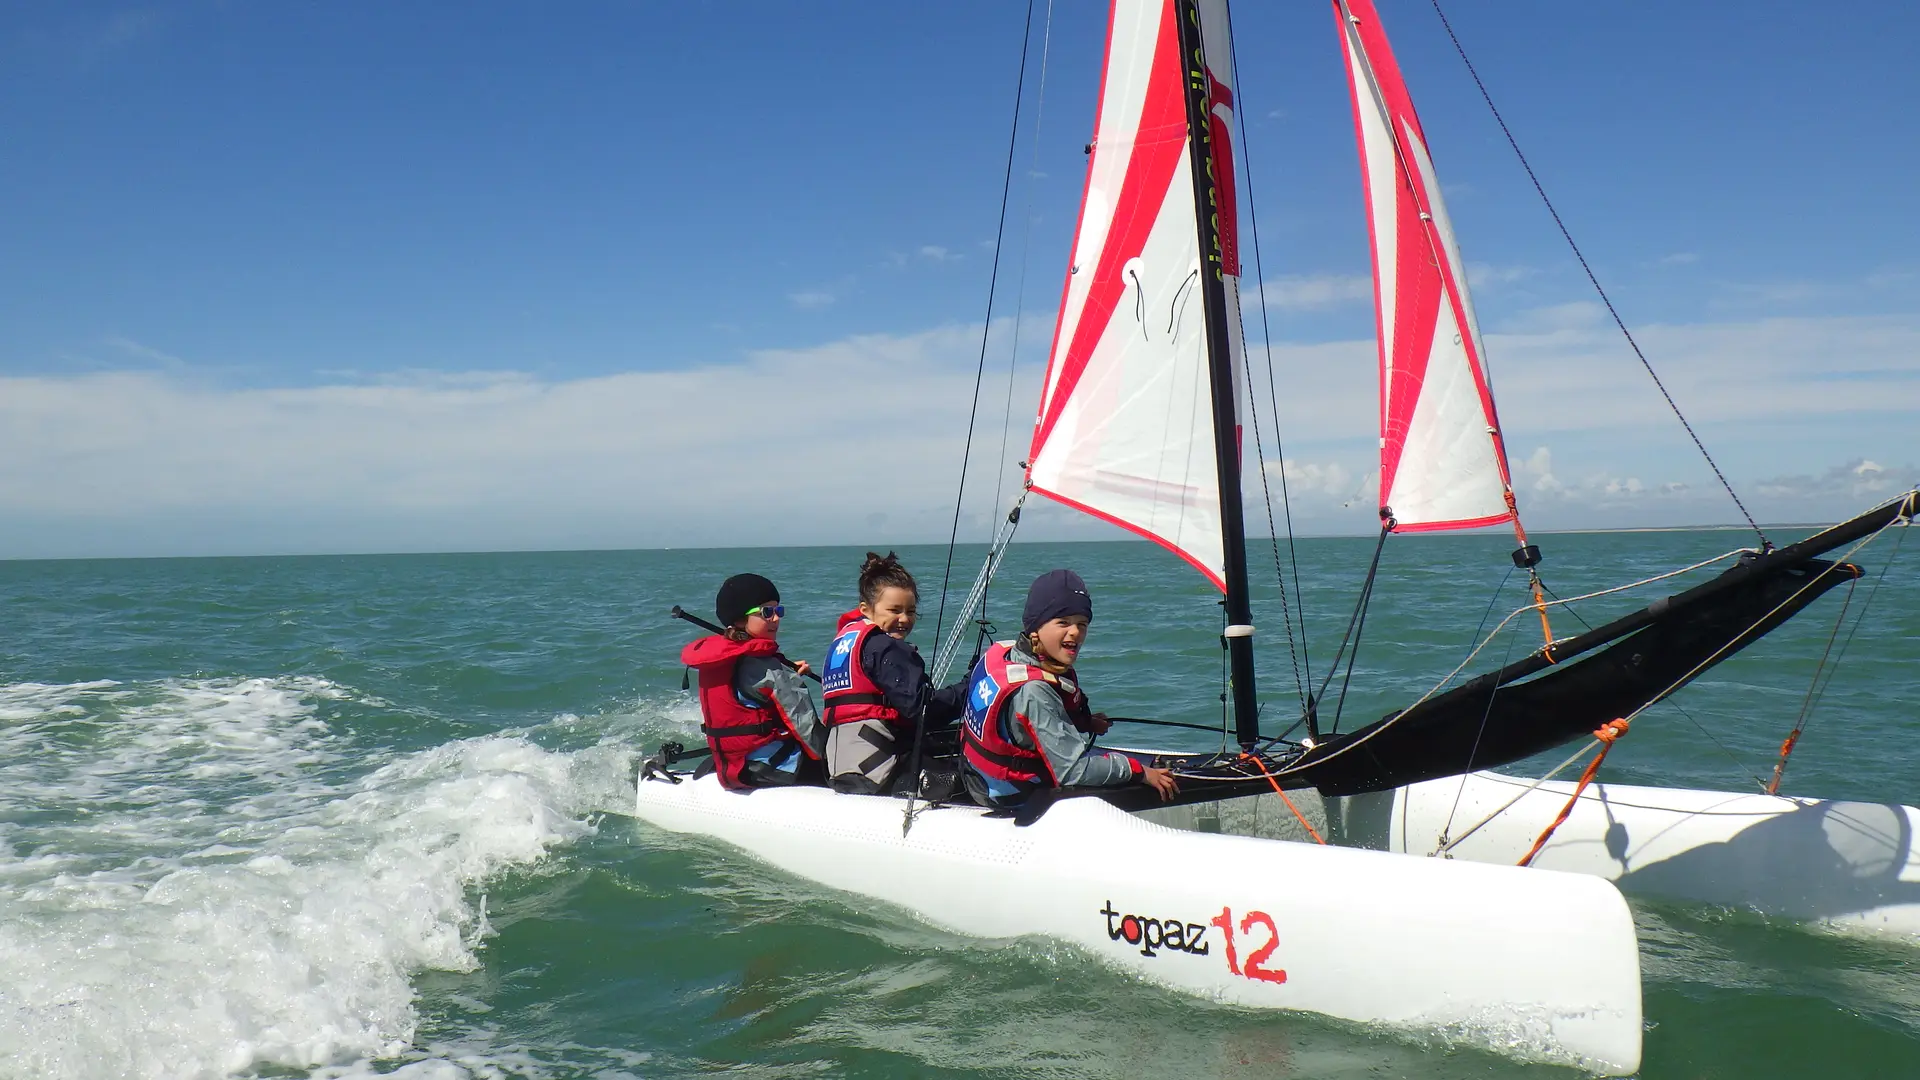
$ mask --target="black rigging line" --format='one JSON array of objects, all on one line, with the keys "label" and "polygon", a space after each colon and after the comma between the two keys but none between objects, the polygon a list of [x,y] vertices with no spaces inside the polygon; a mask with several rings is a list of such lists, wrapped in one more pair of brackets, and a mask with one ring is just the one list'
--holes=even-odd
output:
[{"label": "black rigging line", "polygon": [[[1827,671],[1826,679],[1820,683],[1818,690],[1803,707],[1802,719],[1798,725],[1803,731],[1812,721],[1814,712],[1822,702],[1859,628],[1865,623],[1880,589],[1898,556],[1907,534],[1915,525],[1903,526],[1893,549],[1882,566],[1859,614],[1847,634]],[[1819,680],[1819,673],[1817,669],[1815,679]]]},{"label": "black rigging line", "polygon": [[[993,507],[998,510],[1003,489],[1015,378],[1021,335],[1026,282],[1030,263],[1033,190],[1033,175],[1038,169],[1047,73],[1050,54],[1051,25],[1053,2],[1048,0],[1036,103],[1036,114],[1032,125],[1030,166],[1023,210],[1023,228],[1020,255],[1020,270],[1015,297],[1016,307],[1008,367],[1006,397],[1003,409],[1003,430],[997,462],[995,491]],[[997,532],[997,519],[989,534],[990,544]]]},{"label": "black rigging line", "polygon": [[[1295,593],[1293,605],[1288,604],[1286,575],[1282,572],[1277,531],[1272,510],[1270,486],[1266,471],[1259,427],[1257,403],[1253,396],[1250,372],[1248,379],[1248,403],[1255,425],[1257,463],[1260,472],[1284,622],[1303,715],[1312,710],[1313,702],[1307,691],[1311,676],[1304,605],[1299,594],[1299,574],[1290,506],[1284,451],[1277,407],[1270,328],[1264,291],[1265,282],[1246,129],[1242,98],[1235,103],[1234,114],[1239,129],[1243,176],[1246,182],[1248,215],[1256,266],[1271,417],[1275,428],[1276,449],[1281,470],[1283,510],[1288,536],[1288,555],[1292,565]],[[1237,81],[1240,70],[1237,59],[1237,46],[1229,34],[1230,58]],[[1294,612],[1297,608],[1299,623],[1299,648],[1295,647]],[[1242,355],[1246,353],[1241,325]]]},{"label": "black rigging line", "polygon": [[1688,421],[1627,327],[1558,213],[1490,95],[1440,6],[1439,0],[1430,0],[1457,52],[1556,225],[1614,321],[1670,408],[1760,541],[1764,550],[1771,550],[1772,546]]},{"label": "black rigging line", "polygon": [[[1006,468],[1006,451],[1010,433],[1011,412],[1023,321],[1025,290],[1030,262],[1033,189],[1033,174],[1038,168],[1053,15],[1053,0],[1048,0],[1043,33],[1043,46],[1037,91],[1036,111],[1031,138],[1031,161],[1023,209],[1023,230],[1020,248],[1020,272],[1016,289],[1014,318],[1008,366],[1001,442],[996,460],[994,497],[991,505],[996,513],[1000,507]],[[983,652],[990,633],[987,611],[991,580],[989,576],[988,587],[981,593],[975,655]],[[998,525],[996,520],[989,532],[989,563],[996,557],[991,546],[998,535]],[[1026,32],[1030,40],[1030,22]]]},{"label": "black rigging line", "polygon": [[[1486,706],[1467,759],[1467,768],[1461,772],[1454,800],[1440,834],[1440,846],[1444,849],[1462,798],[1468,777],[1472,771],[1500,686],[1496,683],[1489,691]],[[1478,645],[1480,635],[1500,595],[1510,580],[1515,566],[1510,566],[1490,600],[1480,624],[1469,643],[1470,648]],[[1510,659],[1512,649],[1517,635],[1509,633],[1507,637],[1507,645],[1499,666],[1504,669]]]},{"label": "black rigging line", "polygon": [[940,603],[937,612],[934,641],[940,641],[963,502],[966,479],[988,346],[1004,229],[1024,91],[1024,80],[1030,43],[1033,0],[1028,0],[1023,28],[1023,38],[1012,125],[1010,133],[986,310],[959,482],[957,486],[953,520],[943,573]]},{"label": "black rigging line", "polygon": [[[1324,699],[1327,690],[1339,669],[1343,656],[1347,661],[1347,670],[1340,697],[1336,707],[1332,731],[1337,733],[1340,713],[1344,705],[1358,651],[1384,545],[1392,530],[1392,523],[1387,511],[1382,510],[1383,523],[1369,569],[1348,627],[1330,668],[1316,695],[1316,699]],[[1307,721],[1311,735],[1319,736],[1313,713],[1309,711]]]}]

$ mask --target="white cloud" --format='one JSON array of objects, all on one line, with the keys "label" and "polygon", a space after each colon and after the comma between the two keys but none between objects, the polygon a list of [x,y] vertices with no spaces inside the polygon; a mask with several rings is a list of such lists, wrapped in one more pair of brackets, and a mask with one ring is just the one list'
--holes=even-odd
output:
[{"label": "white cloud", "polygon": [[947,247],[936,245],[922,245],[917,252],[919,257],[930,262],[941,263],[960,259],[961,255],[950,251]]},{"label": "white cloud", "polygon": [[1659,258],[1656,262],[1660,265],[1684,265],[1696,263],[1700,258],[1700,254],[1693,252],[1675,252]]},{"label": "white cloud", "polygon": [[1370,470],[1360,475],[1340,461],[1316,462],[1292,460],[1287,462],[1269,461],[1264,465],[1271,481],[1276,484],[1284,481],[1288,497],[1322,503],[1332,502],[1344,508],[1377,495],[1378,473]]},{"label": "white cloud", "polygon": [[[971,397],[979,327],[952,326],[907,336],[864,335],[813,348],[755,352],[742,362],[683,371],[635,372],[557,382],[512,372],[422,373],[298,388],[224,388],[178,374],[148,371],[0,378],[0,556],[254,551],[370,550],[846,541],[864,539],[856,523],[884,513],[890,539],[945,537]],[[969,519],[989,516],[995,439],[977,438]],[[1016,400],[1032,401],[1037,365],[1026,366]],[[991,352],[1004,356],[1010,323],[997,326]]]},{"label": "white cloud", "polygon": [[1286,275],[1265,283],[1257,289],[1258,295],[1268,306],[1283,310],[1306,310],[1328,308],[1359,302],[1371,302],[1373,295],[1372,279],[1368,276],[1321,273],[1308,275]]},{"label": "white cloud", "polygon": [[1550,495],[1563,490],[1563,486],[1554,474],[1551,452],[1547,446],[1539,446],[1526,458],[1511,458],[1510,465],[1515,489],[1543,495]]},{"label": "white cloud", "polygon": [[1523,265],[1503,266],[1495,266],[1483,263],[1469,263],[1466,268],[1469,286],[1474,289],[1486,289],[1525,280],[1534,276],[1539,272],[1535,268]]},{"label": "white cloud", "polygon": [[[308,388],[223,387],[203,368],[152,367],[74,375],[0,378],[0,555],[295,550],[361,550],[936,540],[946,535],[979,346],[978,327],[951,326],[905,336],[865,335],[804,349],[768,350],[692,370],[553,380],[512,372],[339,374]],[[1641,336],[1664,377],[1761,520],[1834,520],[1915,480],[1908,454],[1920,395],[1920,316],[1875,316],[1646,327]],[[1517,489],[1530,526],[1548,528],[1725,521],[1735,513],[1619,337],[1586,306],[1539,311],[1488,339]],[[1274,348],[1281,429],[1290,454],[1287,481],[1302,531],[1369,531],[1377,481],[1375,347],[1361,340]],[[1003,508],[988,508],[996,478],[1011,492],[1053,315],[1029,314],[1004,472],[981,447],[997,447],[1002,373],[985,385],[966,522],[984,536]],[[1084,517],[1039,513],[1023,535],[1085,526]],[[1010,322],[990,342],[989,372],[1004,373]],[[868,537],[860,524],[883,513],[886,536]],[[1252,374],[1265,413],[1263,351]],[[861,483],[840,482],[857,461]]]},{"label": "white cloud", "polygon": [[[1910,460],[1911,429],[1920,416],[1920,315],[1815,317],[1639,327],[1636,336],[1671,392],[1756,516],[1771,521],[1838,520],[1874,500],[1774,481],[1762,492],[1759,478],[1789,476],[1862,456],[1881,463]],[[1509,320],[1486,338],[1502,426],[1514,461],[1515,485],[1530,525],[1541,528],[1710,523],[1739,519],[1738,513],[1601,307],[1583,303],[1541,308]],[[1377,354],[1371,340],[1276,345],[1274,358],[1281,431],[1290,454],[1322,464],[1338,462],[1356,477],[1375,466]],[[1263,407],[1266,399],[1262,352],[1253,353],[1253,380]],[[1370,523],[1356,516],[1337,527],[1363,532]],[[1915,478],[1891,469],[1893,490]]]},{"label": "white cloud", "polygon": [[788,294],[788,299],[794,307],[804,310],[815,310],[832,305],[837,299],[835,294],[824,289],[801,290]]}]

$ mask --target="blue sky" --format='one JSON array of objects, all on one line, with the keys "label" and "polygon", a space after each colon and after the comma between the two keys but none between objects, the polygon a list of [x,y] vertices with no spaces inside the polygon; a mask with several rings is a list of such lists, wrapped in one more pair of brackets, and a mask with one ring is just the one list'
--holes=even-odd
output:
[{"label": "blue sky", "polygon": [[[977,355],[1025,4],[618,4],[9,6],[0,25],[0,556],[911,541],[944,537]],[[1451,0],[1448,13],[1569,225],[1726,471],[1763,518],[1806,521],[1840,515],[1914,479],[1920,399],[1920,269],[1911,214],[1920,78],[1907,52],[1920,16],[1902,4],[1847,13],[1796,4],[1568,5]],[[1527,518],[1537,528],[1726,522],[1734,513],[1601,312],[1424,0],[1379,3],[1426,127],[1470,265]],[[1243,104],[1300,525],[1311,532],[1366,530],[1372,376],[1365,226],[1337,39],[1323,4],[1240,4],[1235,12]],[[985,528],[994,478],[1013,475],[1070,239],[1103,39],[1104,5],[1061,0],[1054,9],[1041,108],[1038,12],[968,525]],[[997,462],[1009,356],[1015,357],[1012,451]],[[1098,537],[1101,530],[1043,513],[1038,529]]]}]

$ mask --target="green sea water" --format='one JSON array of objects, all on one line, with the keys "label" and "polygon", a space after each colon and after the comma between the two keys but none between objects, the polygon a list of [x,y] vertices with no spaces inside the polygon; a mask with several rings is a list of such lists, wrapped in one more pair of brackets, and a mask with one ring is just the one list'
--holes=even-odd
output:
[{"label": "green sea water", "polygon": [[[884,904],[824,890],[712,842],[659,832],[630,817],[636,759],[665,738],[694,742],[695,713],[674,658],[689,629],[664,617],[675,602],[702,612],[723,576],[752,569],[780,583],[788,653],[817,659],[851,593],[860,550],[786,549],[0,563],[0,1077],[404,1076],[416,1080],[512,1077],[1575,1077],[1569,1069],[1519,1059],[1525,1050],[1210,1004],[1104,969],[1092,954],[1040,938],[989,942],[944,933]],[[1797,715],[1837,624],[1845,654],[1792,763],[1783,792],[1890,802],[1919,802],[1914,704],[1920,693],[1920,574],[1894,531],[1857,556],[1871,571],[1846,601],[1844,588],[1637,723],[1602,775],[1617,781],[1751,790]],[[1920,1077],[1920,943],[1859,939],[1710,906],[1634,902],[1645,980],[1645,1078]],[[1081,670],[1097,709],[1210,724],[1221,716],[1217,596],[1170,555],[1144,543],[1016,545],[987,614],[1010,629],[1025,580],[1050,566],[1074,566],[1091,583],[1097,617]],[[1390,543],[1341,724],[1364,723],[1420,694],[1524,597],[1499,537],[1401,537]],[[1306,646],[1289,651],[1268,549],[1255,545],[1261,676],[1269,730],[1296,713],[1295,681],[1324,678],[1373,541],[1326,538],[1297,545]],[[1563,597],[1667,571],[1747,543],[1731,531],[1545,536],[1547,582]],[[945,549],[903,551],[924,586],[926,622],[915,638],[929,652]],[[1525,617],[1481,654],[1487,667],[1533,648],[1539,627]],[[1132,729],[1126,741],[1199,749],[1218,737]],[[1652,599],[1632,593],[1575,605],[1593,623]],[[981,552],[962,547],[954,571],[961,592]]]}]

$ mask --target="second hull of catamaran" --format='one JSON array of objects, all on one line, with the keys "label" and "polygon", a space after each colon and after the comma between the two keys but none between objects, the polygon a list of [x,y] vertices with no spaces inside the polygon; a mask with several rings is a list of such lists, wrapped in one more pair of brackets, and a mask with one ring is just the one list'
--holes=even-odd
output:
[{"label": "second hull of catamaran", "polygon": [[660,828],[711,836],[819,884],[895,904],[938,926],[990,939],[1038,935],[1078,944],[1110,966],[1207,999],[1243,1006],[1305,1010],[1350,1020],[1448,1032],[1615,1075],[1636,1071],[1641,1051],[1641,999],[1637,942],[1630,913],[1615,886],[1593,877],[1165,828],[1093,798],[1065,800],[1028,827],[970,806],[922,810],[904,837],[902,800],[836,794],[819,787],[728,793],[710,776],[676,783],[644,776],[638,784],[636,814]]},{"label": "second hull of catamaran", "polygon": [[[1592,784],[1532,861],[1531,867],[1596,876],[1613,882],[1628,896],[1702,903],[1846,932],[1920,943],[1920,809],[1909,806],[1694,789]],[[1151,820],[1185,830],[1306,840],[1308,826],[1339,846],[1513,867],[1566,805],[1575,785],[1565,782],[1536,782],[1492,772],[1479,772],[1376,793],[1326,798],[1308,788],[1288,793],[1299,815],[1269,793],[1138,813]]]},{"label": "second hull of catamaran", "polygon": [[[1710,790],[1596,784],[1589,786],[1532,862],[1535,867],[1593,875],[1615,882],[1630,895],[1703,902],[1840,929],[1920,939],[1920,809],[1903,805],[1810,799]],[[1511,865],[1526,854],[1542,831],[1566,805],[1575,785],[1564,781],[1539,784],[1487,771],[1329,801],[1341,843],[1424,856],[1447,846],[1451,858]]]}]

